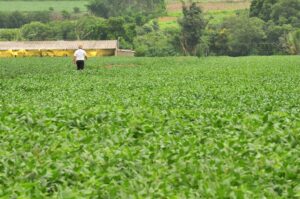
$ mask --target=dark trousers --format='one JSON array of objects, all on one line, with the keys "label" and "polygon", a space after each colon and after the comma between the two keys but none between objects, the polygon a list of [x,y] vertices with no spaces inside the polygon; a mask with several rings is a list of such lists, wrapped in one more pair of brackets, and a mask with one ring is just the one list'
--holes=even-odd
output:
[{"label": "dark trousers", "polygon": [[84,68],[84,61],[82,60],[78,60],[77,62],[76,60],[77,70],[83,70]]}]

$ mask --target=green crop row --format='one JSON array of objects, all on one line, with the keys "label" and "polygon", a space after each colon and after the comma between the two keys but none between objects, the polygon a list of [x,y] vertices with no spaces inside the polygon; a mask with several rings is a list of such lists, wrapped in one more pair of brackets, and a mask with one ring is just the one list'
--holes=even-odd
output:
[{"label": "green crop row", "polygon": [[69,58],[31,58],[1,59],[0,68],[0,198],[174,198],[300,198],[300,75],[300,57],[277,56],[279,57],[213,58],[191,58],[187,57],[169,58],[92,58],[88,60],[86,70],[77,73]]}]

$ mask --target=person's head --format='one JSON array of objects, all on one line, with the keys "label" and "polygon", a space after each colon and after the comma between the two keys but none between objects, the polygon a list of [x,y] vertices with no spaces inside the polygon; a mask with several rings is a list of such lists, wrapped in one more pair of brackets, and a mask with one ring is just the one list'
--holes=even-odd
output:
[{"label": "person's head", "polygon": [[82,44],[78,45],[78,49],[82,49],[84,47],[81,45]]}]

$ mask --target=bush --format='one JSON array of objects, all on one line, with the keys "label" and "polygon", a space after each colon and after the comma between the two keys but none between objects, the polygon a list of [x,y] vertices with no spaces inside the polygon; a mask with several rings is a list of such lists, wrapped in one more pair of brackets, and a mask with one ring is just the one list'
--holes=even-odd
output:
[{"label": "bush", "polygon": [[[266,36],[263,28],[265,23],[261,19],[255,18],[249,18],[246,16],[240,16],[238,17],[232,17],[225,19],[219,30],[217,38],[215,38],[214,42],[214,46],[220,47],[218,46],[221,45],[220,49],[225,49],[225,53],[231,56],[243,56],[253,54],[258,54],[259,52],[258,45],[263,42]],[[222,42],[225,42],[226,46],[224,47]],[[215,43],[219,41],[219,44]]]},{"label": "bush", "polygon": [[49,27],[51,26],[38,22],[32,22],[32,23],[24,25],[21,29],[21,33],[23,38],[27,40],[39,41],[40,40],[52,40],[53,38],[53,30]]},{"label": "bush", "polygon": [[50,12],[39,11],[35,12],[22,12],[17,11],[9,13],[4,12],[0,12],[0,28],[19,28],[25,24],[35,21],[46,23],[50,21]]},{"label": "bush", "polygon": [[74,13],[80,13],[80,8],[78,7],[74,7],[73,10]]},{"label": "bush", "polygon": [[61,12],[63,19],[70,19],[71,15],[68,11],[64,10]]},{"label": "bush", "polygon": [[21,39],[20,30],[18,29],[1,29],[0,32],[0,40],[5,41],[16,41]]},{"label": "bush", "polygon": [[49,25],[49,27],[51,27],[53,35],[53,39],[58,40],[76,40],[77,38],[75,31],[76,24],[72,21],[58,21],[56,22],[51,22]]},{"label": "bush", "polygon": [[170,56],[174,56],[179,54],[177,50],[173,47],[172,43],[172,39],[171,35],[166,33],[167,32],[156,31],[158,32],[152,32],[148,34],[137,36],[134,40],[134,48],[136,52],[136,56],[140,56],[159,57]]}]

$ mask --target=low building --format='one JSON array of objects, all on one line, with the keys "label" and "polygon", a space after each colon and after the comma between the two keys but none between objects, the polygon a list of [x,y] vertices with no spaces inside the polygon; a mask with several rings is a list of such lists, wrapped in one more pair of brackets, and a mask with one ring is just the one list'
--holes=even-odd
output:
[{"label": "low building", "polygon": [[[118,40],[110,40],[102,41],[96,40],[98,41],[32,41],[4,42],[0,42],[0,57],[29,57],[33,56],[46,57],[46,56],[53,57],[58,57],[73,56],[74,51],[78,48],[78,45],[82,45],[84,50],[86,50],[89,57],[104,56],[118,56],[118,52],[123,51],[118,48]],[[126,56],[134,56],[134,51],[126,50]],[[122,57],[125,55],[121,53]]]}]

